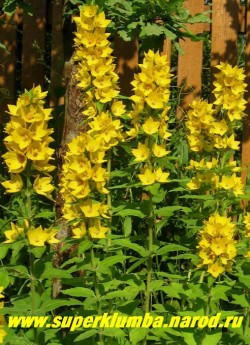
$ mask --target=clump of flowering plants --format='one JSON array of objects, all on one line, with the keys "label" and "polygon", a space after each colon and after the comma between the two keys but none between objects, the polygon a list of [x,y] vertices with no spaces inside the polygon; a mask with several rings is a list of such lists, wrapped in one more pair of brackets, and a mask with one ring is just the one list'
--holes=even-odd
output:
[{"label": "clump of flowering plants", "polygon": [[[104,313],[134,317],[133,324],[137,324],[146,312],[155,317],[154,328],[138,328],[120,323],[120,327],[108,326],[97,321],[89,330],[79,326],[70,331],[70,324],[66,321],[61,328],[44,326],[39,329],[6,329],[4,316],[0,318],[0,343],[11,344],[12,338],[16,343],[21,340],[25,344],[46,345],[75,343],[124,345],[177,344],[243,344],[248,335],[249,305],[249,244],[250,214],[239,208],[239,201],[246,198],[244,187],[238,175],[240,164],[232,159],[239,145],[236,135],[245,107],[243,96],[246,87],[242,70],[225,63],[218,65],[219,73],[216,77],[213,104],[197,98],[190,106],[183,130],[172,115],[170,86],[172,75],[165,56],[152,50],[146,52],[132,82],[133,94],[130,98],[121,96],[107,27],[111,23],[96,4],[81,6],[79,16],[74,18],[76,25],[74,58],[77,71],[76,77],[82,98],[82,123],[86,129],[69,142],[64,158],[58,187],[63,201],[61,213],[70,235],[65,238],[57,235],[61,226],[54,227],[53,205],[55,184],[52,177],[53,166],[52,131],[48,124],[52,110],[44,108],[46,95],[38,85],[20,96],[15,106],[9,106],[10,120],[7,124],[5,143],[7,151],[2,157],[11,176],[1,183],[10,199],[5,207],[9,215],[2,222],[1,258],[8,264],[0,268],[1,285],[0,298],[10,295],[10,299],[0,303],[0,314],[19,315],[47,315],[51,326],[53,316],[101,317]],[[211,316],[222,310],[228,315],[244,314],[246,318],[238,332],[195,328],[189,328],[192,315]],[[186,316],[182,326],[174,329],[163,326],[174,316]],[[53,268],[54,244],[60,243],[58,249],[65,260]],[[53,279],[60,278],[61,290],[53,294]]]}]

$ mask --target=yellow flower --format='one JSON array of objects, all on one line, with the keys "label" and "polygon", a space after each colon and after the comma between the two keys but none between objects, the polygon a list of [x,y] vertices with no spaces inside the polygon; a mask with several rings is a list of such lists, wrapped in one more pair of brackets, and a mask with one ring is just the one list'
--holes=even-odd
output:
[{"label": "yellow flower", "polygon": [[23,155],[17,152],[12,151],[8,152],[7,152],[1,156],[4,158],[5,162],[7,165],[10,173],[19,173],[23,171],[25,169],[27,161],[27,158]]},{"label": "yellow flower", "polygon": [[217,262],[208,266],[208,270],[207,271],[215,278],[216,278],[222,273],[226,270],[225,269],[223,266],[219,265],[219,263]]},{"label": "yellow flower", "polygon": [[82,7],[80,11],[81,16],[89,18],[93,18],[96,14],[98,10],[98,6],[96,5],[92,5],[86,6],[86,5]]},{"label": "yellow flower", "polygon": [[89,185],[90,184],[86,181],[83,181],[78,177],[76,175],[75,180],[68,182],[68,186],[71,190],[72,195],[79,199],[84,198],[89,195],[89,194],[91,191]]},{"label": "yellow flower", "polygon": [[4,338],[6,335],[7,334],[5,330],[1,328],[0,329],[0,344],[3,343]]},{"label": "yellow flower", "polygon": [[2,293],[4,289],[4,287],[0,286],[0,298],[4,298],[4,295]]},{"label": "yellow flower", "polygon": [[89,199],[86,201],[81,203],[80,206],[81,211],[83,212],[85,217],[90,218],[98,217],[101,214],[99,213],[100,207],[100,203],[98,202],[93,202],[93,200]]},{"label": "yellow flower", "polygon": [[235,174],[231,176],[224,176],[223,174],[222,179],[222,180],[219,184],[219,186],[226,190],[231,189],[234,187],[235,183],[235,179],[236,175]]},{"label": "yellow flower", "polygon": [[154,171],[153,173],[152,170],[148,168],[144,168],[146,169],[143,169],[141,174],[138,174],[138,176],[140,180],[142,183],[142,185],[150,185],[154,183],[155,183],[156,179],[156,175]]},{"label": "yellow flower", "polygon": [[6,193],[15,193],[21,191],[23,186],[23,182],[21,176],[18,174],[11,174],[11,180],[6,181],[1,183],[6,190]]},{"label": "yellow flower", "polygon": [[111,111],[113,115],[119,117],[125,113],[126,111],[125,106],[122,101],[114,101],[111,107]]},{"label": "yellow flower", "polygon": [[105,188],[105,182],[96,182],[95,184],[97,191],[101,194],[108,194],[109,192],[109,190]]},{"label": "yellow flower", "polygon": [[163,99],[161,94],[156,92],[151,92],[147,98],[145,99],[148,105],[153,109],[163,109],[164,107]]},{"label": "yellow flower", "polygon": [[45,145],[40,142],[33,142],[28,148],[27,153],[26,155],[28,159],[35,161],[41,161],[46,159],[48,154],[51,155],[53,154],[54,150],[49,148],[46,148]]},{"label": "yellow flower", "polygon": [[94,239],[99,239],[104,238],[107,236],[105,235],[108,230],[108,228],[102,226],[100,220],[96,219],[97,220],[93,220],[93,222],[92,226],[89,227],[89,232],[90,236]]},{"label": "yellow flower", "polygon": [[195,178],[192,178],[190,182],[187,183],[187,187],[191,190],[195,190],[200,188],[201,186],[201,181],[200,183],[199,179]]},{"label": "yellow flower", "polygon": [[165,172],[163,172],[161,168],[158,168],[155,172],[155,178],[157,182],[164,183],[169,182],[168,178],[170,174]]},{"label": "yellow flower", "polygon": [[87,233],[86,228],[86,224],[82,222],[81,221],[80,226],[72,228],[72,231],[74,235],[73,238],[79,239],[83,238],[86,234]]},{"label": "yellow flower", "polygon": [[107,170],[101,167],[101,165],[98,165],[98,164],[94,166],[92,170],[92,180],[94,180],[96,182],[105,182],[107,179]]},{"label": "yellow flower", "polygon": [[47,243],[48,242],[50,244],[54,244],[61,243],[59,242],[61,241],[54,237],[57,235],[58,231],[59,230],[51,228],[49,229],[45,229],[45,231],[48,235]]},{"label": "yellow flower", "polygon": [[135,157],[135,162],[142,162],[148,159],[150,153],[150,149],[145,145],[141,143],[139,143],[137,149],[132,149],[132,153],[136,158]]},{"label": "yellow flower", "polygon": [[50,199],[51,199],[51,194],[54,189],[54,186],[51,184],[52,178],[51,176],[47,177],[41,177],[38,175],[35,180],[33,186],[36,193],[44,196]]},{"label": "yellow flower", "polygon": [[43,230],[42,226],[37,227],[39,228],[33,229],[28,230],[27,234],[28,240],[30,244],[31,245],[40,247],[45,245],[45,243],[49,238],[50,237],[48,233],[47,233]]},{"label": "yellow flower", "polygon": [[155,120],[150,116],[145,122],[142,126],[143,129],[146,134],[150,135],[154,134],[158,132],[158,129],[160,125],[160,121],[156,120]]},{"label": "yellow flower", "polygon": [[103,159],[105,158],[105,152],[98,151],[96,152],[90,152],[90,159],[91,163],[96,164],[101,164],[107,161],[107,160]]},{"label": "yellow flower", "polygon": [[165,149],[165,145],[160,145],[154,144],[153,149],[153,153],[155,156],[161,158],[159,157],[163,157],[167,155],[170,151],[168,151]]},{"label": "yellow flower", "polygon": [[228,147],[234,150],[239,150],[240,141],[235,141],[234,138],[234,134],[233,134],[228,138],[226,138],[227,147]]},{"label": "yellow flower", "polygon": [[24,229],[19,227],[15,224],[11,222],[11,230],[6,230],[4,233],[7,240],[3,242],[6,243],[11,243],[15,242],[18,238],[19,237],[23,234],[24,230]]},{"label": "yellow flower", "polygon": [[102,28],[106,28],[111,22],[111,20],[109,20],[105,19],[105,14],[106,13],[102,12],[98,14],[97,14],[94,19],[94,23],[96,27]]}]

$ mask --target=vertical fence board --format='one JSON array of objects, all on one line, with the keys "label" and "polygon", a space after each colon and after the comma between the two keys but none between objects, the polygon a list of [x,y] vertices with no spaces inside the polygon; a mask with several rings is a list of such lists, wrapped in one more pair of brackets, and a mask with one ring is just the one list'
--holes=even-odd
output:
[{"label": "vertical fence board", "polygon": [[17,11],[11,18],[6,15],[1,15],[0,20],[4,22],[0,27],[0,42],[6,46],[7,52],[1,50],[0,65],[0,88],[2,89],[0,93],[1,100],[0,103],[0,122],[2,122],[7,103],[11,103],[14,102],[16,89],[16,78],[15,74],[16,60],[16,43],[17,25],[21,20],[20,16],[20,12]]},{"label": "vertical fence board", "polygon": [[30,0],[31,5],[33,10],[33,16],[29,16],[28,13],[24,14],[23,35],[22,60],[22,70],[21,83],[22,89],[26,88],[28,89],[35,85],[39,84],[43,87],[45,71],[43,62],[44,62],[45,34],[45,21],[46,9],[46,1]]},{"label": "vertical fence board", "polygon": [[130,96],[132,92],[132,87],[130,83],[133,79],[133,76],[136,70],[138,63],[138,57],[139,43],[137,38],[127,43],[117,36],[116,35],[114,42],[114,56],[116,57],[117,71],[119,75],[119,83],[122,95]]},{"label": "vertical fence board", "polygon": [[250,170],[249,171],[250,165],[250,1],[248,1],[248,3],[246,11],[246,61],[245,72],[247,77],[246,79],[247,87],[246,100],[248,101],[246,111],[246,116],[243,120],[243,127],[242,148],[242,169],[243,167],[242,176],[242,180],[244,184],[246,181],[247,174]]},{"label": "vertical fence board", "polygon": [[169,64],[170,67],[171,65],[171,51],[172,45],[171,40],[167,39],[166,39],[164,41],[162,54],[167,55],[167,60]]},{"label": "vertical fence board", "polygon": [[[203,50],[203,46],[202,42],[192,42],[190,39],[186,38],[185,41],[180,42],[180,45],[184,52],[184,55],[179,54],[178,63],[178,75],[177,80],[178,86],[182,86],[182,92],[187,94],[183,98],[177,113],[178,117],[181,117],[183,110],[186,110],[191,102],[195,95],[199,95],[201,93],[202,85],[202,70]],[[204,11],[204,0],[188,0],[185,4],[189,10],[191,14],[195,14]],[[194,24],[187,26],[195,33],[201,33],[204,29],[204,24]]]},{"label": "vertical fence board", "polygon": [[51,77],[50,104],[51,107],[55,107],[63,104],[63,97],[61,96],[61,92],[63,72],[64,65],[63,44],[62,24],[63,16],[63,0],[53,0],[52,21],[52,38],[51,61]]},{"label": "vertical fence board", "polygon": [[239,19],[239,12],[240,7],[239,4],[239,0],[214,0],[212,6],[212,19],[211,42],[211,56],[212,76],[216,70],[214,67],[222,61],[226,61],[233,65],[237,64],[237,44],[238,34],[240,26]]}]

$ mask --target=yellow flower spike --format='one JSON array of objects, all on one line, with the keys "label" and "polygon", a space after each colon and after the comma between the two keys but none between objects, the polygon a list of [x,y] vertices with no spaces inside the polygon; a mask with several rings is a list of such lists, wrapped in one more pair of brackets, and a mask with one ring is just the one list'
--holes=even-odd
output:
[{"label": "yellow flower spike", "polygon": [[71,236],[76,239],[80,239],[86,236],[87,232],[86,228],[86,224],[82,222],[81,222],[79,226],[75,227],[72,228],[72,231],[74,236]]},{"label": "yellow flower spike", "polygon": [[168,178],[170,174],[171,173],[163,172],[161,168],[158,168],[155,172],[155,177],[156,181],[161,183],[165,183],[169,182]]},{"label": "yellow flower spike", "polygon": [[99,239],[106,238],[106,233],[108,232],[108,228],[102,226],[100,220],[96,219],[94,220],[93,220],[92,224],[89,228],[89,230],[88,230],[91,237],[91,238],[95,239]]},{"label": "yellow flower spike", "polygon": [[52,199],[51,194],[53,191],[55,187],[51,184],[52,178],[52,176],[46,177],[41,177],[38,175],[35,180],[33,186],[34,189],[36,193],[44,196],[50,199]]},{"label": "yellow flower spike", "polygon": [[199,250],[199,255],[203,262],[198,266],[208,265],[207,271],[216,278],[222,273],[227,270],[231,269],[232,260],[234,259],[237,254],[234,237],[235,224],[231,223],[229,218],[220,215],[217,213],[214,215],[209,217],[208,221],[204,221],[204,229],[200,231],[201,239],[198,246]]},{"label": "yellow flower spike", "polygon": [[146,169],[143,169],[141,174],[138,174],[138,176],[140,180],[142,183],[142,185],[150,185],[154,183],[155,183],[156,179],[156,173],[154,172],[152,172],[152,170],[148,168],[144,168]]},{"label": "yellow flower spike", "polygon": [[139,143],[137,149],[132,149],[131,151],[135,158],[135,162],[142,162],[148,159],[148,158],[150,154],[150,149],[145,144]]},{"label": "yellow flower spike", "polygon": [[41,225],[37,228],[28,230],[27,235],[28,240],[30,245],[40,247],[45,246],[45,242],[49,239],[49,234],[44,231]]},{"label": "yellow flower spike", "polygon": [[4,298],[4,295],[2,293],[4,289],[4,287],[0,286],[0,298]]},{"label": "yellow flower spike", "polygon": [[98,202],[93,202],[93,200],[89,199],[88,200],[83,202],[80,204],[80,208],[83,213],[85,217],[90,218],[98,217],[100,214],[99,210],[100,208],[100,203]]},{"label": "yellow flower spike", "polygon": [[145,122],[142,126],[143,131],[147,134],[150,135],[157,133],[160,125],[160,121],[159,120],[155,120],[150,116]]},{"label": "yellow flower spike", "polygon": [[23,182],[21,176],[18,174],[11,174],[11,180],[6,181],[1,183],[6,190],[5,193],[15,193],[21,191],[23,187]]}]

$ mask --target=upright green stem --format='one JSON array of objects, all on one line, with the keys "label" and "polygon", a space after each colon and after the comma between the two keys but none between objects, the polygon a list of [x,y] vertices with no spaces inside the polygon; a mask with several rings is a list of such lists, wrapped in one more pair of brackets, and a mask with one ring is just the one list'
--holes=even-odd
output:
[{"label": "upright green stem", "polygon": [[[98,287],[98,283],[96,271],[95,259],[94,250],[92,246],[91,251],[91,263],[93,274],[94,287],[96,298],[97,296],[97,311],[99,316],[102,315],[102,310],[100,300],[100,296],[101,298],[100,292]],[[103,335],[99,332],[100,345],[105,345]]]},{"label": "upright green stem", "polygon": [[244,333],[245,337],[247,335],[250,322],[250,308],[246,308],[246,319],[244,327]]},{"label": "upright green stem", "polygon": [[[35,275],[34,260],[34,256],[31,252],[30,255],[30,281],[31,303],[31,315],[34,316],[36,312],[37,309],[36,304],[36,288]],[[39,342],[37,328],[34,328],[34,345],[39,345]]]},{"label": "upright green stem", "polygon": [[[154,226],[153,205],[152,199],[152,195],[150,195],[149,214],[147,218],[148,222],[148,252],[149,250],[147,265],[147,277],[146,281],[145,300],[144,309],[145,313],[146,313],[150,312],[151,308],[151,293],[150,289],[152,273],[153,273],[152,267],[153,263],[153,258],[152,254],[153,248]],[[147,344],[147,340],[145,337],[141,345],[145,345]]]},{"label": "upright green stem", "polygon": [[[109,210],[110,218],[109,218],[107,223],[108,227],[108,235],[107,246],[110,247],[111,245],[111,236],[110,238],[111,233],[112,217],[111,209],[112,205],[111,193],[107,194],[107,203],[109,207]],[[108,187],[110,186],[110,182],[111,166],[111,159],[112,155],[111,148],[108,152],[107,166],[108,180],[108,184],[107,182]]]}]

